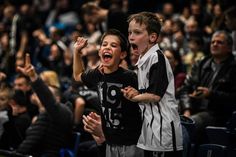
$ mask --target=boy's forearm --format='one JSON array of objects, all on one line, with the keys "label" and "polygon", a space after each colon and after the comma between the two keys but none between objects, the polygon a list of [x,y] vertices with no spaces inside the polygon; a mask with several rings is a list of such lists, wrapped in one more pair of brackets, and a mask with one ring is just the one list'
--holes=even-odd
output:
[{"label": "boy's forearm", "polygon": [[141,94],[140,94],[136,96],[135,96],[131,99],[136,102],[146,102],[144,103],[149,102],[159,102],[161,98],[160,96],[150,93],[143,93]]},{"label": "boy's forearm", "polygon": [[74,52],[73,63],[73,76],[76,81],[81,81],[81,77],[80,79],[81,74],[84,70],[84,67],[82,59],[81,54],[77,52]]}]

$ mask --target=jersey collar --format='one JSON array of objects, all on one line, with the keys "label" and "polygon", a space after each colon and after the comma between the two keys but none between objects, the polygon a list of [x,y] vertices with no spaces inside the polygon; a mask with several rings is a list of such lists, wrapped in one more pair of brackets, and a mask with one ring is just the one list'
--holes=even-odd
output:
[{"label": "jersey collar", "polygon": [[159,49],[160,49],[158,45],[159,44],[156,44],[150,48],[141,58],[139,55],[139,58],[136,64],[136,65],[139,69],[146,61],[147,59],[148,58],[153,54],[151,53],[155,52]]}]

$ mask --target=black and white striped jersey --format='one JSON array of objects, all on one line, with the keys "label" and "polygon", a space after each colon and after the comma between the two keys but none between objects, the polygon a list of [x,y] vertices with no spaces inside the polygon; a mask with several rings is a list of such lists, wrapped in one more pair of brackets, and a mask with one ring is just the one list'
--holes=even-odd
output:
[{"label": "black and white striped jersey", "polygon": [[142,128],[142,132],[138,142],[137,146],[143,149],[153,151],[167,151],[182,150],[182,132],[177,103],[176,102],[175,95],[174,78],[171,67],[168,60],[164,55],[159,48],[158,44],[156,44],[138,60],[137,64],[138,68],[138,73],[139,90],[145,92],[154,94],[160,96],[161,98],[160,102],[142,103],[138,103],[142,111],[143,121]]}]

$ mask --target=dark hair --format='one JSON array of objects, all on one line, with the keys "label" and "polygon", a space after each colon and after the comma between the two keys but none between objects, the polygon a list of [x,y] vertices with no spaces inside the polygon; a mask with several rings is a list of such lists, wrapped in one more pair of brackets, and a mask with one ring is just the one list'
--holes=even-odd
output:
[{"label": "dark hair", "polygon": [[126,51],[128,54],[129,50],[129,43],[125,36],[118,30],[114,29],[110,29],[107,31],[102,35],[100,44],[102,44],[103,41],[105,37],[109,35],[113,35],[118,37],[120,41],[121,51]]},{"label": "dark hair", "polygon": [[17,74],[15,78],[15,81],[17,79],[21,79],[21,78],[25,79],[27,84],[30,84],[30,78],[29,77],[25,75],[20,73],[21,74]]},{"label": "dark hair", "polygon": [[82,15],[86,15],[84,14],[89,15],[93,15],[93,11],[99,9],[99,6],[94,2],[88,2],[84,4],[83,4],[81,8],[81,11]]},{"label": "dark hair", "polygon": [[149,34],[153,33],[157,33],[158,36],[160,34],[161,26],[161,21],[156,14],[149,12],[139,12],[141,13],[134,14],[130,16],[129,15],[128,22],[129,23],[133,20],[134,20],[141,25],[143,24],[145,25],[147,30]]},{"label": "dark hair", "polygon": [[204,44],[204,42],[201,36],[193,35],[189,37],[188,42],[192,42],[197,44],[200,49],[202,49],[202,48]]}]

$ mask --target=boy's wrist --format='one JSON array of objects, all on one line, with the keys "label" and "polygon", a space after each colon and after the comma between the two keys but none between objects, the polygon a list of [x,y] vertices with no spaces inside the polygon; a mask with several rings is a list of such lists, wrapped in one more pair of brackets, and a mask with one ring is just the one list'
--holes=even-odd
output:
[{"label": "boy's wrist", "polygon": [[95,140],[98,146],[99,145],[103,145],[105,142],[106,141],[104,136],[100,136]]},{"label": "boy's wrist", "polygon": [[74,53],[79,56],[83,55],[81,54],[81,50],[75,50]]}]

